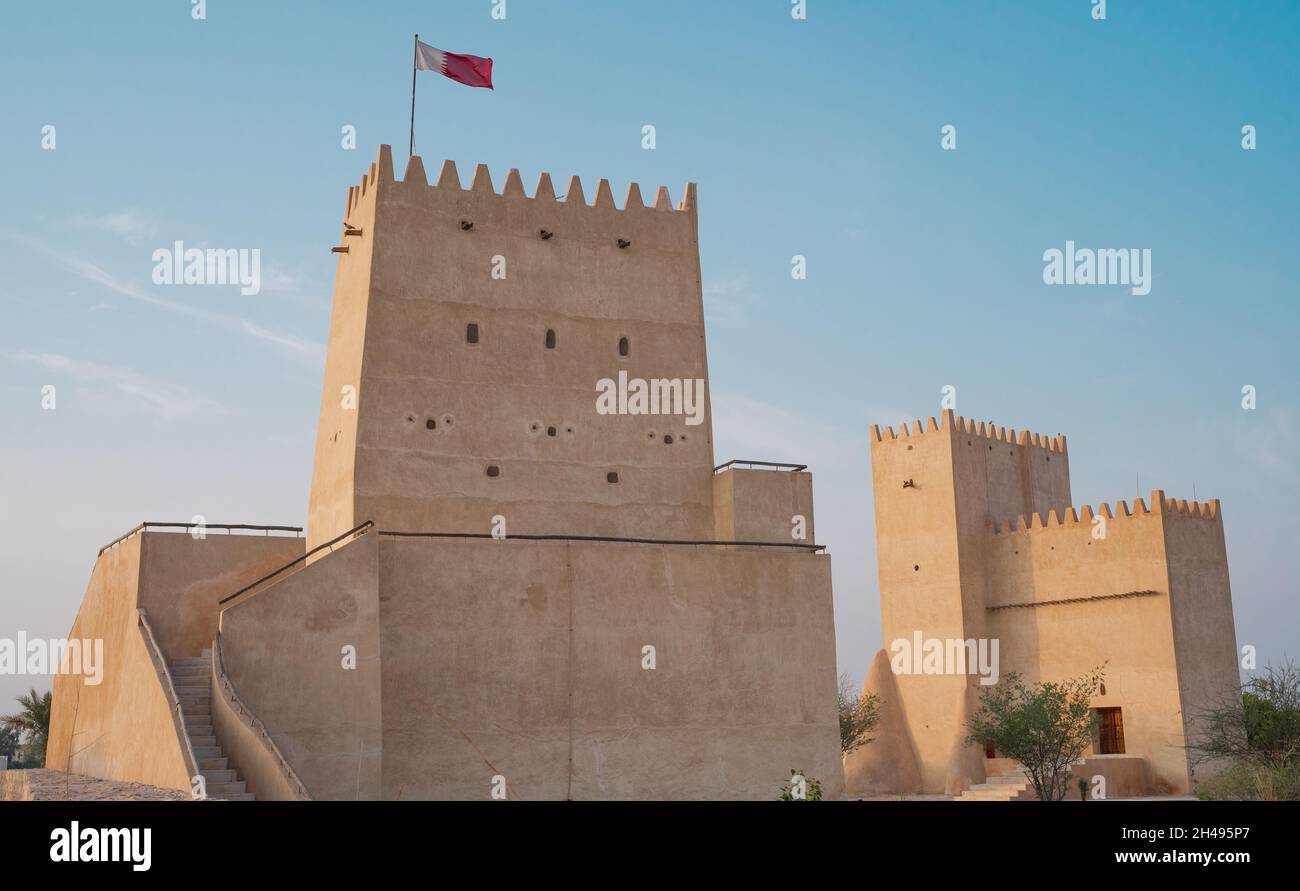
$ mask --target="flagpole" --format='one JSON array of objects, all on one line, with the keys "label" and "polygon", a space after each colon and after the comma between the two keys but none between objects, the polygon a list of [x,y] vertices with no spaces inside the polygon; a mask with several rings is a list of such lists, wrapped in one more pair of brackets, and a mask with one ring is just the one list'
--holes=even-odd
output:
[{"label": "flagpole", "polygon": [[413,54],[412,91],[409,142],[408,149],[408,159],[413,156],[413,134],[415,107],[416,83],[416,76],[418,60],[418,33],[414,34]]}]

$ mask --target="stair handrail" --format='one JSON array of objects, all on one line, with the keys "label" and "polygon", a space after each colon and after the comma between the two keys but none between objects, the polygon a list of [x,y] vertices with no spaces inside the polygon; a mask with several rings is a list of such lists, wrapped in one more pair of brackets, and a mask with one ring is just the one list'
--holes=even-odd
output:
[{"label": "stair handrail", "polygon": [[163,691],[169,702],[169,710],[172,716],[174,726],[183,745],[182,756],[186,764],[192,795],[194,779],[201,776],[199,764],[186,728],[182,705],[179,700],[169,668],[148,621],[145,608],[138,608],[139,625],[143,630],[142,635],[152,662],[164,685]]},{"label": "stair handrail", "polygon": [[363,534],[375,525],[372,520],[368,520],[360,525],[308,551],[268,574],[222,599],[218,600],[218,605],[223,605],[269,580],[292,568],[323,549],[330,548],[344,539]]},{"label": "stair handrail", "polygon": [[310,792],[277,745],[264,724],[244,701],[225,671],[221,631],[218,630],[213,642],[212,657],[212,671],[222,690],[228,697],[237,715],[260,739],[273,756],[282,775],[301,800],[313,800]]}]

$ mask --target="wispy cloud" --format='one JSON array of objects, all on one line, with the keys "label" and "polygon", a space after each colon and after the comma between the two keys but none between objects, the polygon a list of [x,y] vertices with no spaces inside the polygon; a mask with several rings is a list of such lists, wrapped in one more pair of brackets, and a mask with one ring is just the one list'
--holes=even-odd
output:
[{"label": "wispy cloud", "polygon": [[156,234],[158,227],[157,221],[141,211],[133,208],[102,215],[79,214],[74,217],[74,222],[79,226],[91,228],[116,235],[132,244],[139,244]]},{"label": "wispy cloud", "polygon": [[749,307],[761,301],[752,289],[750,274],[742,272],[717,280],[712,280],[703,287],[704,304],[706,321],[721,324],[738,324],[746,320]]},{"label": "wispy cloud", "polygon": [[721,461],[729,458],[783,461],[813,465],[838,461],[847,446],[844,434],[832,426],[780,406],[737,394],[714,393],[711,400],[714,425],[715,456]]},{"label": "wispy cloud", "polygon": [[57,354],[25,350],[5,355],[11,361],[68,377],[77,384],[93,389],[97,388],[126,397],[127,405],[148,411],[169,420],[183,419],[199,415],[225,413],[224,409],[209,398],[176,383],[147,376],[131,370]]},{"label": "wispy cloud", "polygon": [[297,355],[315,361],[323,357],[325,348],[322,344],[273,332],[242,318],[224,314],[159,297],[133,283],[120,280],[92,262],[56,249],[38,240],[23,236],[9,235],[12,239],[37,250],[54,259],[71,272],[97,285],[131,299],[268,342]]}]

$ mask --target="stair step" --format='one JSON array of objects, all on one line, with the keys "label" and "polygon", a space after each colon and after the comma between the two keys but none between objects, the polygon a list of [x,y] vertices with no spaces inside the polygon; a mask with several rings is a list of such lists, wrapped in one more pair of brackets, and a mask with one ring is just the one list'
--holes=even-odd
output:
[{"label": "stair step", "polygon": [[219,748],[215,736],[211,735],[205,735],[201,736],[190,736],[191,746],[196,749],[203,748]]},{"label": "stair step", "polygon": [[256,801],[255,793],[246,792],[238,794],[227,794],[216,797],[214,796],[215,800],[228,801]]},{"label": "stair step", "polygon": [[215,797],[222,797],[232,794],[241,794],[246,793],[246,783],[243,781],[236,781],[232,782],[207,783],[207,795]]},{"label": "stair step", "polygon": [[215,745],[194,745],[192,740],[192,746],[195,757],[201,761],[208,758],[219,758],[224,757],[224,753],[220,746]]},{"label": "stair step", "polygon": [[230,760],[224,756],[218,756],[214,757],[198,758],[198,764],[200,771],[206,772],[227,769]]},{"label": "stair step", "polygon": [[229,768],[219,769],[201,769],[204,777],[209,787],[215,784],[230,783],[236,781],[235,771]]},{"label": "stair step", "polygon": [[1027,788],[1027,784],[1023,783],[1008,783],[989,783],[975,784],[969,787],[967,791],[973,791],[992,792],[1012,794],[1022,791]]},{"label": "stair step", "polygon": [[1009,801],[1014,800],[1015,796],[1012,796],[984,791],[968,791],[959,796],[957,800],[972,801]]}]

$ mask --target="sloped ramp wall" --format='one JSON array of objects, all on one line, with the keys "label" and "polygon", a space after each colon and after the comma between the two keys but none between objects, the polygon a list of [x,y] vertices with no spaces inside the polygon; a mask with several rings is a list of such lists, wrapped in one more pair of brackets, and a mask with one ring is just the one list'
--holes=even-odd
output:
[{"label": "sloped ramp wall", "polygon": [[189,791],[190,779],[166,696],[143,636],[136,604],[143,536],[137,535],[101,555],[96,562],[87,591],[69,637],[79,639],[103,639],[104,666],[99,684],[87,684],[84,676],[59,674],[54,679],[50,734],[45,767],[102,778],[142,783]]},{"label": "sloped ramp wall", "polygon": [[[382,798],[379,782],[383,743],[381,723],[378,581],[378,534],[371,533],[335,549],[288,576],[233,603],[222,613],[220,633],[225,671],[240,698],[265,727],[314,800],[368,800]],[[260,759],[254,757],[240,768],[254,771]],[[255,792],[261,797],[258,780],[252,780]],[[236,735],[224,736],[238,746]]]},{"label": "sloped ramp wall", "polygon": [[311,800],[310,792],[288,763],[267,729],[242,699],[224,671],[223,643],[219,632],[213,644],[210,699],[214,732],[221,747],[259,801],[290,801]]}]

